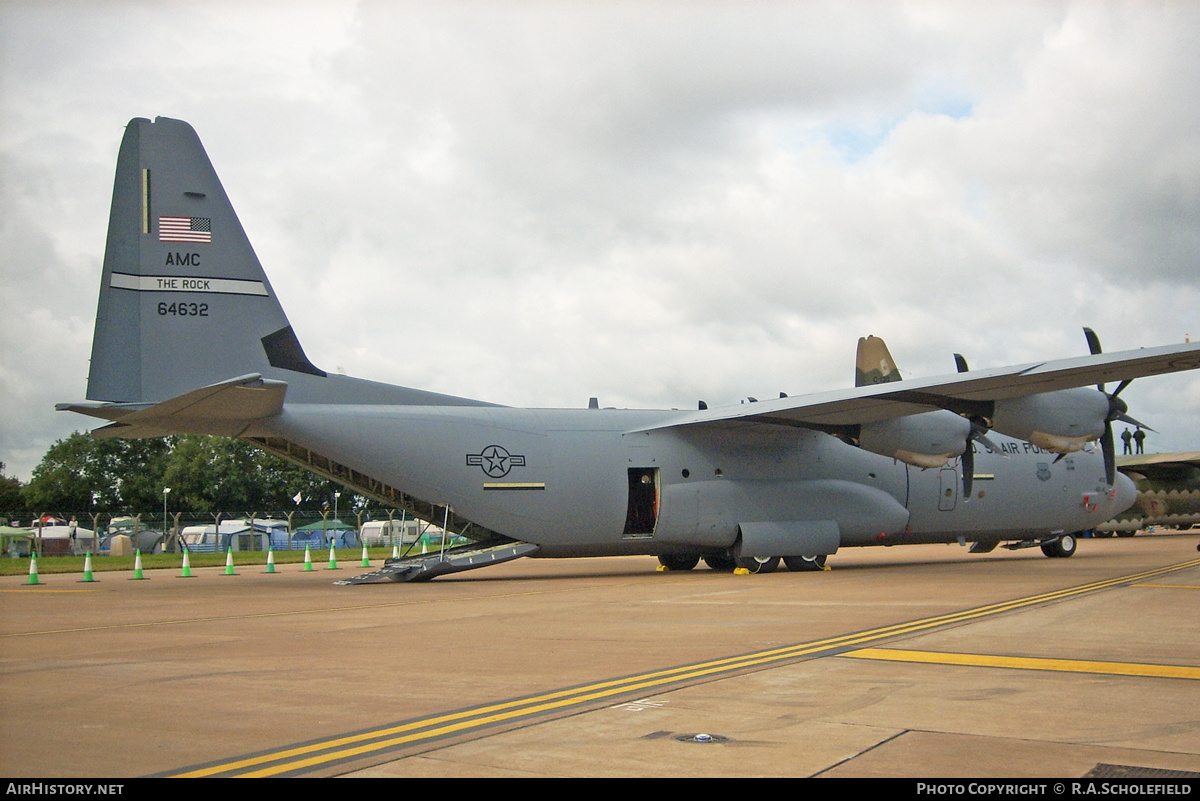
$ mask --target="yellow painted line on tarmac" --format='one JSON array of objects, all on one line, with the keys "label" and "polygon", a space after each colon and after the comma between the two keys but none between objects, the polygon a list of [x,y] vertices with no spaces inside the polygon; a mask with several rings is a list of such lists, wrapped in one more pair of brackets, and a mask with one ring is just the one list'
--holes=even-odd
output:
[{"label": "yellow painted line on tarmac", "polygon": [[177,777],[229,776],[263,777],[302,773],[328,765],[462,733],[482,734],[485,730],[502,723],[580,708],[616,697],[714,678],[751,669],[758,669],[814,655],[836,655],[864,643],[927,630],[1094,592],[1199,565],[1200,559],[1134,574],[946,614],[818,640],[614,679],[422,718],[226,761],[193,767],[170,775]]},{"label": "yellow painted line on tarmac", "polygon": [[1176,589],[1183,589],[1200,590],[1200,585],[1166,584],[1155,584],[1139,583],[1131,585],[1132,587],[1145,588]]},{"label": "yellow painted line on tarmac", "polygon": [[1189,666],[1024,657],[1014,657],[990,655],[899,650],[878,648],[867,648],[844,653],[839,656],[863,659],[928,664],[982,667],[993,667],[1043,671],[1200,680],[1200,667]]},{"label": "yellow painted line on tarmac", "polygon": [[[700,663],[581,686],[420,719],[393,726],[201,768],[173,775],[177,777],[200,777],[223,773],[245,777],[265,777],[350,758],[422,740],[431,740],[473,728],[489,727],[509,720],[548,712],[686,681],[740,670],[803,655],[805,650],[780,649],[781,653],[764,652]],[[315,753],[319,751],[328,752],[246,773],[235,773],[241,769]],[[833,638],[822,643],[833,643],[842,638]]]}]

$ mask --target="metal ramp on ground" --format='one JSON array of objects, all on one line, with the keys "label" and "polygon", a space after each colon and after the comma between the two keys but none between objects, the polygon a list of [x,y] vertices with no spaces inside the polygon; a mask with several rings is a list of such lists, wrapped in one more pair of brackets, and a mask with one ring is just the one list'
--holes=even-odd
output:
[{"label": "metal ramp on ground", "polygon": [[539,546],[529,543],[507,540],[501,543],[487,542],[458,546],[435,553],[422,554],[386,560],[383,567],[375,571],[333,582],[337,586],[380,582],[386,580],[398,582],[425,581],[438,576],[494,565],[532,554],[538,550]]}]

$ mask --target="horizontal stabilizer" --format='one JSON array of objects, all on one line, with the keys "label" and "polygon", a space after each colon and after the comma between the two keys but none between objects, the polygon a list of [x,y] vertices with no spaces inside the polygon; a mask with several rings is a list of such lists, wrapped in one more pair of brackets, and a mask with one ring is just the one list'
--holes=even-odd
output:
[{"label": "horizontal stabilizer", "polygon": [[55,405],[56,411],[70,411],[111,421],[116,421],[137,411],[147,408],[153,404],[139,403],[82,402],[74,403],[59,403]]},{"label": "horizontal stabilizer", "polygon": [[254,423],[277,415],[282,409],[287,387],[286,382],[264,379],[258,374],[250,374],[186,393],[154,405],[136,404],[58,404],[57,409],[77,412],[114,421],[111,425],[93,431],[94,437],[146,438],[188,433],[235,437],[243,435]]}]

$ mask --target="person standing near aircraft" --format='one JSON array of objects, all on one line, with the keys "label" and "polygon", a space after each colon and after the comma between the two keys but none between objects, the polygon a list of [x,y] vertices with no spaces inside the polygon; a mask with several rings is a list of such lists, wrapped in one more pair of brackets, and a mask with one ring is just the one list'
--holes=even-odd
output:
[{"label": "person standing near aircraft", "polygon": [[1144,453],[1144,442],[1146,435],[1139,425],[1133,435],[1133,438],[1135,442],[1135,450],[1136,454],[1140,454]]},{"label": "person standing near aircraft", "polygon": [[1130,431],[1126,426],[1121,436],[1123,443],[1123,454],[1128,455],[1133,453],[1131,442],[1133,438]]}]

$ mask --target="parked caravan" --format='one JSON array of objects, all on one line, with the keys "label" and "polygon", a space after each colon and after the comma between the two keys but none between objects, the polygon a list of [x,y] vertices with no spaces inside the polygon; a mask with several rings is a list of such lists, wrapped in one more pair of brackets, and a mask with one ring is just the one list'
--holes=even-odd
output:
[{"label": "parked caravan", "polygon": [[407,545],[417,543],[421,535],[421,523],[417,520],[385,520],[366,521],[361,527],[360,536],[363,543],[368,546]]}]

